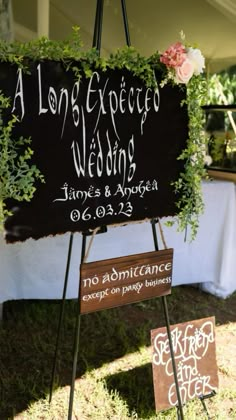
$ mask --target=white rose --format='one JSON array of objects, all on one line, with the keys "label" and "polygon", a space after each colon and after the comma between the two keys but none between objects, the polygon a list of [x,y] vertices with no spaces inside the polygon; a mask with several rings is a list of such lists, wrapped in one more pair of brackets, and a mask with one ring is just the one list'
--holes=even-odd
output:
[{"label": "white rose", "polygon": [[190,61],[192,61],[194,68],[194,75],[198,75],[203,72],[203,70],[205,67],[205,59],[202,54],[200,50],[195,48],[195,49],[190,47],[190,48],[187,49],[187,56]]},{"label": "white rose", "polygon": [[204,159],[204,163],[206,166],[210,166],[211,165],[213,161],[210,155],[205,155]]}]

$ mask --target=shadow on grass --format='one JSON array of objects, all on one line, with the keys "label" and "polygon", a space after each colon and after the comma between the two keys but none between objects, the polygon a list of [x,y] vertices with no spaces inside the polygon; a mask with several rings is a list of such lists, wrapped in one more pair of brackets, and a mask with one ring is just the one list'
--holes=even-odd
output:
[{"label": "shadow on grass", "polygon": [[[0,411],[0,419],[12,418],[13,413],[18,413],[26,409],[30,403],[48,395],[50,384],[60,306],[60,301],[16,301],[4,303],[4,320],[0,329],[0,396],[1,400]],[[161,297],[136,304],[130,305],[81,316],[80,345],[77,374],[77,378],[89,369],[96,369],[106,362],[112,361],[129,353],[136,351],[141,346],[150,344],[150,330],[165,325]],[[235,321],[236,293],[226,300],[219,299],[196,288],[183,286],[172,288],[172,295],[167,297],[170,320],[171,324],[212,316],[216,316],[216,324],[222,324]],[[57,365],[55,388],[59,386],[70,385],[73,353],[74,330],[76,314],[76,302],[67,300],[66,304]],[[139,395],[134,402],[129,395],[129,389],[124,387],[120,390],[131,407],[137,408],[137,398],[143,398]],[[141,381],[146,379],[141,370],[149,369],[146,367],[134,370],[135,378]],[[151,379],[149,383],[140,384],[140,393],[144,392],[143,387],[151,388]],[[132,381],[132,372],[124,373]],[[150,388],[151,402],[153,405],[153,392]],[[107,380],[110,388],[112,381],[112,376],[111,381]],[[127,389],[128,395],[125,395]]]},{"label": "shadow on grass", "polygon": [[149,418],[155,414],[154,394],[153,387],[152,368],[151,364],[146,364],[140,367],[137,367],[128,371],[108,376],[104,378],[106,382],[107,387],[110,392],[117,391],[122,399],[126,402],[130,413],[134,412],[134,411],[138,414],[138,418]]}]

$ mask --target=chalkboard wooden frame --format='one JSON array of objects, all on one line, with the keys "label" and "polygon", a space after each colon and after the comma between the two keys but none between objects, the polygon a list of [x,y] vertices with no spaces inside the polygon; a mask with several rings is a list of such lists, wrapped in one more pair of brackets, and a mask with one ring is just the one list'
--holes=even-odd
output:
[{"label": "chalkboard wooden frame", "polygon": [[13,100],[11,112],[17,114],[20,122],[15,129],[15,136],[31,136],[34,154],[32,160],[45,176],[45,184],[37,185],[37,190],[30,203],[7,200],[7,208],[13,213],[5,222],[5,235],[7,242],[23,241],[30,237],[35,239],[67,232],[81,232],[94,229],[99,226],[125,224],[159,217],[176,215],[179,210],[176,206],[179,197],[175,193],[172,183],[177,181],[184,168],[184,162],[177,159],[186,146],[188,137],[188,123],[187,106],[180,105],[186,97],[186,91],[184,87],[167,85],[160,89],[161,74],[156,73],[158,89],[147,88],[142,81],[126,70],[109,70],[105,72],[95,71],[89,80],[84,75],[79,83],[71,70],[67,71],[62,62],[46,60],[40,62],[28,62],[30,74],[25,74],[21,69],[7,63],[0,63],[0,89]]}]

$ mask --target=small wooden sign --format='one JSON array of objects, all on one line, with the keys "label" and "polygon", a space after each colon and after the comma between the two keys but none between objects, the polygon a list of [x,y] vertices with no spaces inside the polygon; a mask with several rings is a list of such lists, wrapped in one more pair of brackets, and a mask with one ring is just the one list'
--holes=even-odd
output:
[{"label": "small wooden sign", "polygon": [[[205,319],[196,320],[178,324],[171,326],[171,332],[178,382],[182,404],[191,399],[212,393],[218,388],[218,379],[216,358],[215,337],[215,317],[203,318]],[[151,336],[153,351],[152,362],[156,411],[166,409],[177,405],[178,401],[177,397],[168,337],[166,327],[156,329],[151,331]]]},{"label": "small wooden sign", "polygon": [[166,249],[168,250],[157,251],[133,255],[117,258],[81,264],[80,297],[81,313],[87,313],[119,306],[148,299],[159,296],[170,294],[171,290],[173,255],[173,249]]}]

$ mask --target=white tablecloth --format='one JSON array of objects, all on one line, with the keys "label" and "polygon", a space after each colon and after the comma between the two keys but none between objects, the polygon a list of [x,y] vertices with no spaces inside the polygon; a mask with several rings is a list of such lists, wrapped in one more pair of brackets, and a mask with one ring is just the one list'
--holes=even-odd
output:
[{"label": "white tablecloth", "polygon": [[[236,290],[236,189],[234,183],[225,181],[203,182],[202,186],[205,205],[204,215],[200,219],[200,227],[195,242],[184,242],[184,235],[176,232],[174,227],[170,228],[164,227],[163,223],[165,237],[168,247],[174,248],[173,286],[177,285],[199,283],[204,290],[223,298],[227,297]],[[62,296],[70,233],[59,236],[37,240],[28,240],[24,243],[6,244],[3,238],[0,239],[0,303],[14,299],[58,299]],[[87,261],[93,261],[154,250],[152,231],[150,222],[143,222],[120,227],[109,227],[107,233],[96,235]],[[73,245],[67,293],[67,298],[76,298],[78,293],[78,287],[81,244],[81,234],[75,234]]]}]

